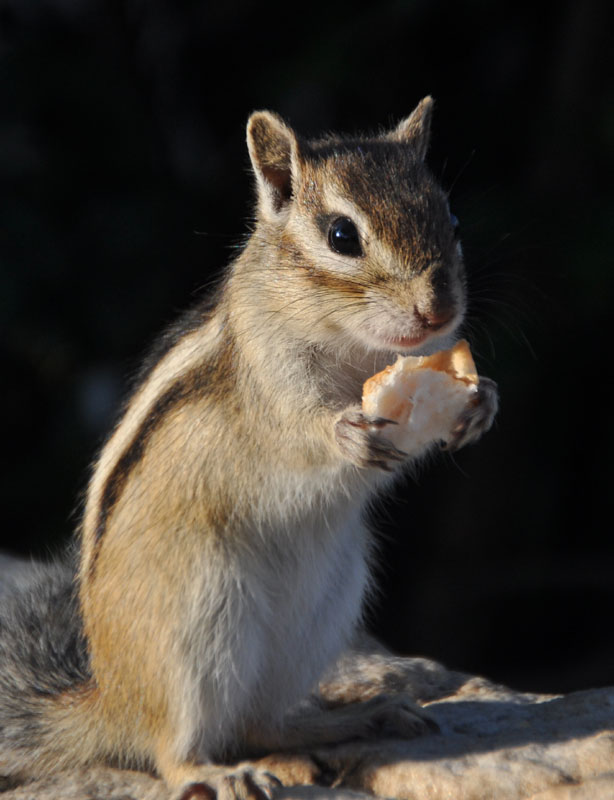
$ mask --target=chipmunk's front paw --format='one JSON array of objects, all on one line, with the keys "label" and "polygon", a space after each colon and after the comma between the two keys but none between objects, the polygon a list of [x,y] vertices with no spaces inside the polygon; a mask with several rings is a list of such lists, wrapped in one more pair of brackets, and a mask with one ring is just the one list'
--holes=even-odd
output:
[{"label": "chipmunk's front paw", "polygon": [[452,436],[442,449],[453,451],[475,441],[491,428],[498,408],[498,392],[496,383],[488,378],[480,377],[477,392],[461,415],[452,431]]},{"label": "chipmunk's front paw", "polygon": [[336,421],[334,429],[336,441],[344,457],[352,463],[361,468],[374,467],[390,472],[393,464],[401,462],[407,458],[407,454],[396,448],[394,444],[380,434],[388,426],[396,425],[396,422],[380,417],[370,417],[363,412],[359,406],[353,406],[346,409]]}]

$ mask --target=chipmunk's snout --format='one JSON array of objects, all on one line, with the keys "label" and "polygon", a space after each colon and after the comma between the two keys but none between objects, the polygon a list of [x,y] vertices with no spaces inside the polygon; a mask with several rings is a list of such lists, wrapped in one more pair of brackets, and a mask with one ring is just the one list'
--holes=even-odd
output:
[{"label": "chipmunk's snout", "polygon": [[374,297],[376,311],[364,330],[366,334],[394,349],[407,350],[421,346],[432,338],[452,333],[461,321],[464,313],[464,299],[462,282],[453,267],[435,261],[425,269],[393,284],[384,297]]},{"label": "chipmunk's snout", "polygon": [[450,267],[440,264],[436,264],[422,274],[422,281],[415,286],[416,297],[414,308],[415,321],[427,332],[434,332],[446,326],[456,318],[462,305],[461,297],[462,293],[461,283]]},{"label": "chipmunk's snout", "polygon": [[455,328],[459,320],[459,308],[454,304],[450,304],[445,307],[437,307],[419,308],[416,304],[409,310],[401,312],[398,308],[396,312],[391,309],[389,315],[385,320],[379,319],[377,323],[366,326],[367,330],[372,331],[376,339],[382,342],[389,348],[406,350],[421,346],[433,336],[447,333]]},{"label": "chipmunk's snout", "polygon": [[414,314],[418,323],[424,328],[433,331],[439,330],[454,318],[456,312],[454,307],[449,306],[442,309],[429,311],[424,313],[415,308]]}]

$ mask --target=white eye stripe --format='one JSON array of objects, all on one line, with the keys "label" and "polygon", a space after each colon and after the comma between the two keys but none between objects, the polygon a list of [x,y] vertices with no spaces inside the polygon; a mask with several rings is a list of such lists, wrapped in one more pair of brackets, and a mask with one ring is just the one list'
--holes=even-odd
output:
[{"label": "white eye stripe", "polygon": [[330,187],[326,187],[322,197],[324,205],[330,215],[331,221],[339,217],[344,217],[350,219],[358,231],[363,246],[368,243],[371,237],[371,230],[367,219],[359,208],[345,197],[332,191]]}]

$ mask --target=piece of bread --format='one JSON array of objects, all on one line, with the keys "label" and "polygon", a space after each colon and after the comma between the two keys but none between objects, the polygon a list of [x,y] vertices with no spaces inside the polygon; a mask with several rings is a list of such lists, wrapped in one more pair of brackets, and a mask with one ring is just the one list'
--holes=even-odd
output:
[{"label": "piece of bread", "polygon": [[448,441],[452,435],[452,430],[463,411],[477,392],[479,380],[469,346],[465,340],[461,340],[449,350],[440,351],[430,356],[399,356],[395,364],[389,366],[366,381],[363,387],[362,407],[366,414],[396,421],[399,425],[399,431],[394,434],[395,444],[402,449],[417,447],[436,441]]}]

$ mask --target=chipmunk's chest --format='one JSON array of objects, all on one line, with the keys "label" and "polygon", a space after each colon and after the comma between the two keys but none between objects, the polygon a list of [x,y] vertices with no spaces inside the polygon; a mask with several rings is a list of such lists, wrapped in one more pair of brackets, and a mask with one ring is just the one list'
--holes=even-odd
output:
[{"label": "chipmunk's chest", "polygon": [[369,582],[368,565],[368,534],[359,509],[350,508],[332,519],[315,512],[287,533],[292,541],[288,555],[269,571],[255,592],[258,622],[267,649],[261,665],[260,691],[264,698],[275,692],[285,706],[300,699],[314,687],[323,671],[348,643],[362,610],[365,592]]},{"label": "chipmunk's chest", "polygon": [[[218,569],[214,577],[224,595],[215,599],[216,612],[198,655],[199,668],[203,674],[203,699],[206,706],[215,707],[222,718],[261,725],[274,724],[292,705],[305,697],[314,688],[325,669],[348,643],[361,613],[363,600],[368,583],[368,533],[362,521],[360,509],[349,504],[331,514],[316,509],[300,517],[288,515],[283,527],[275,524],[252,531],[251,546],[235,553],[222,572]],[[204,606],[211,604],[211,582],[204,585]]]}]

